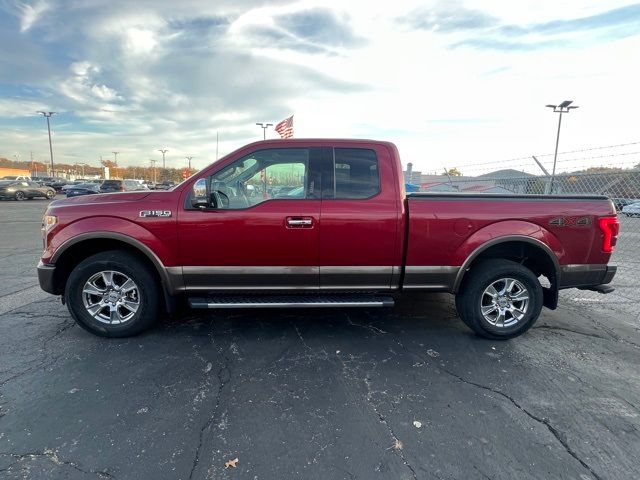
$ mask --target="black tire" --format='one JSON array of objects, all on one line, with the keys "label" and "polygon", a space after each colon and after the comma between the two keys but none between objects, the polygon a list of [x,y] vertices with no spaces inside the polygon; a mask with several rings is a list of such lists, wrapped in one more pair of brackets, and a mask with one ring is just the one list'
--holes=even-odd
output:
[{"label": "black tire", "polygon": [[[456,306],[459,314],[464,323],[478,335],[485,338],[503,340],[513,338],[523,334],[534,325],[540,315],[543,304],[543,292],[541,284],[532,271],[516,262],[500,259],[491,259],[481,261],[474,265],[466,275],[456,298]],[[518,320],[511,311],[506,314],[501,327],[498,321],[494,324],[482,314],[482,305],[488,303],[487,307],[492,307],[491,296],[484,291],[491,285],[505,285],[499,282],[503,279],[515,279],[516,288],[522,287],[527,291],[523,295],[528,296],[528,302],[523,315]],[[511,302],[507,297],[501,296],[495,303],[503,301],[509,306],[519,308],[524,308],[523,300]],[[499,309],[493,313],[498,316]],[[508,325],[508,321],[514,322]]]},{"label": "black tire", "polygon": [[26,197],[25,193],[21,191],[17,191],[16,193],[15,191],[14,197],[16,201],[22,201],[26,199]]},{"label": "black tire", "polygon": [[51,200],[52,199],[56,196],[56,192],[51,190],[48,190],[45,195],[47,199]]},{"label": "black tire", "polygon": [[[154,274],[148,266],[136,256],[128,252],[116,250],[99,253],[91,256],[79,263],[72,271],[67,281],[64,295],[69,311],[78,324],[83,328],[96,335],[106,337],[124,337],[136,335],[147,329],[156,321],[159,309],[160,287]],[[119,323],[110,323],[98,317],[106,314],[111,304],[107,303],[94,317],[87,311],[83,290],[88,280],[104,271],[117,272],[114,276],[114,285],[128,277],[136,286],[135,294],[127,293],[134,296],[127,299],[139,302],[137,309],[130,318]],[[89,301],[93,302],[102,298],[102,294],[89,297]],[[123,306],[118,312],[132,313]],[[109,295],[108,286],[104,293]],[[119,294],[114,292],[115,297]]]}]

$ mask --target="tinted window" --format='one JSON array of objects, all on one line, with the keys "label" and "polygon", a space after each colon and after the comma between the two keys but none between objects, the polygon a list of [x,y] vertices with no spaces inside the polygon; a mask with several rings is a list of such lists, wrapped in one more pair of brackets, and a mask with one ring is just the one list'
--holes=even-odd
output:
[{"label": "tinted window", "polygon": [[309,194],[308,178],[310,150],[302,148],[293,148],[289,149],[273,149],[254,152],[236,161],[211,177],[211,192],[221,192],[228,200],[228,206],[225,199],[225,208],[238,209],[250,207],[271,199],[291,200],[308,198]]},{"label": "tinted window", "polygon": [[121,184],[121,181],[115,180],[105,180],[102,184],[103,187],[114,188],[119,188]]},{"label": "tinted window", "polygon": [[339,199],[363,199],[371,197],[379,193],[380,189],[378,162],[376,154],[373,150],[348,148],[336,148],[334,151],[334,176],[335,194],[334,198]]}]

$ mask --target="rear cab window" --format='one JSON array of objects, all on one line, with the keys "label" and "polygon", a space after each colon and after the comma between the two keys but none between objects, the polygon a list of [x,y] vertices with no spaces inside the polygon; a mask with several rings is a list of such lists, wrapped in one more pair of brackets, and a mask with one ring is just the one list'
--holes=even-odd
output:
[{"label": "rear cab window", "polygon": [[329,188],[323,188],[323,198],[344,199],[367,199],[376,196],[380,191],[380,183],[379,162],[375,151],[370,149],[356,148],[333,148],[333,167],[329,172],[327,180]]}]

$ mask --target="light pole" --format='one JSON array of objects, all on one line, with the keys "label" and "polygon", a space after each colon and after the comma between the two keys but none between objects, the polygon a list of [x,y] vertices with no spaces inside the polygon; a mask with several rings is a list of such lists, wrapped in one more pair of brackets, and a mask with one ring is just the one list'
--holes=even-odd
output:
[{"label": "light pole", "polygon": [[192,156],[187,156],[185,157],[188,161],[189,174],[191,174],[191,162],[192,158],[195,158]]},{"label": "light pole", "polygon": [[271,126],[273,126],[273,124],[269,123],[256,123],[256,125],[261,127],[263,130],[263,140],[266,140],[266,130]]},{"label": "light pole", "polygon": [[580,108],[577,106],[572,106],[573,101],[569,100],[566,100],[557,105],[546,105],[547,108],[552,108],[554,113],[559,113],[559,117],[555,150],[554,156],[554,160],[551,178],[549,186],[549,193],[553,193],[553,186],[555,178],[556,167],[559,142],[561,127],[562,113],[568,113],[571,109]]},{"label": "light pole", "polygon": [[158,151],[162,153],[163,163],[163,169],[167,168],[166,167],[165,160],[165,155],[168,150],[166,149],[159,149]]},{"label": "light pole", "polygon": [[46,119],[48,131],[48,135],[50,151],[51,171],[51,177],[55,177],[54,167],[54,163],[52,149],[51,131],[50,126],[50,117],[58,112],[39,111],[36,113],[42,114]]}]

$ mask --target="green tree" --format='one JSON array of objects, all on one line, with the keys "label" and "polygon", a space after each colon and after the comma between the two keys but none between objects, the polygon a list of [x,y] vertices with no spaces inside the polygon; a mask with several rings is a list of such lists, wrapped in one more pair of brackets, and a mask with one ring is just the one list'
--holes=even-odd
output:
[{"label": "green tree", "polygon": [[457,169],[457,167],[455,167],[447,170],[445,169],[446,174],[450,176],[461,176],[463,175],[462,172]]}]

